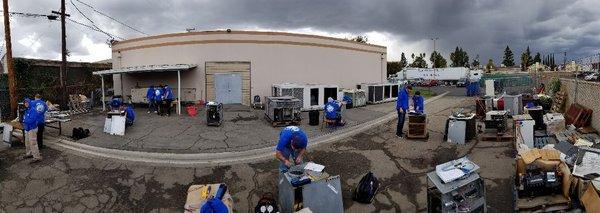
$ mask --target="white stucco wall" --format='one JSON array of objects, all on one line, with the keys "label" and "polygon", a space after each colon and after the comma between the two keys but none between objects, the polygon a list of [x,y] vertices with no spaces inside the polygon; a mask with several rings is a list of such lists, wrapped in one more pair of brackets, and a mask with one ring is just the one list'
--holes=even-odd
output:
[{"label": "white stucco wall", "polygon": [[[345,88],[354,88],[357,83],[366,82],[383,82],[386,77],[386,47],[365,44],[339,39],[316,36],[283,33],[235,31],[231,33],[223,32],[204,32],[169,34],[123,41],[113,45],[113,68],[147,65],[170,64],[198,64],[197,68],[182,72],[182,88],[196,88],[198,98],[204,99],[206,93],[205,89],[204,68],[205,62],[218,61],[245,61],[251,63],[251,95],[267,96],[271,94],[271,85],[284,82],[296,83],[335,84]],[[163,73],[145,76],[141,74],[123,76],[123,85],[124,95],[128,95],[131,88],[137,85],[144,87],[151,84],[166,83],[176,88],[176,73]],[[121,93],[120,75],[113,75],[116,95]]]}]

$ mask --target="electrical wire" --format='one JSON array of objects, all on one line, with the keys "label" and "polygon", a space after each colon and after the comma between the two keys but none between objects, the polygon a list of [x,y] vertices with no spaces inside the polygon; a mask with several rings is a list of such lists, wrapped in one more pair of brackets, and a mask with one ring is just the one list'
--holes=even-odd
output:
[{"label": "electrical wire", "polygon": [[[51,15],[37,14],[33,13],[17,12],[8,12],[9,14],[9,16],[15,15],[25,17],[30,17],[37,18],[42,17],[47,18],[50,20],[55,20],[59,17],[56,15]],[[3,12],[1,9],[0,12]]]},{"label": "electrical wire", "polygon": [[124,26],[125,26],[130,29],[142,34],[145,35],[149,36],[150,35],[146,33],[120,21],[100,11],[99,11],[89,4],[86,3],[79,0],[75,0],[78,2],[90,8],[95,12],[108,18]]},{"label": "electrical wire", "polygon": [[124,38],[118,36],[107,32],[100,29],[96,27],[85,24],[70,18],[68,18],[66,19],[76,24],[77,24],[85,27],[94,31],[99,32],[104,34],[112,39],[117,38],[121,40],[124,40]]}]

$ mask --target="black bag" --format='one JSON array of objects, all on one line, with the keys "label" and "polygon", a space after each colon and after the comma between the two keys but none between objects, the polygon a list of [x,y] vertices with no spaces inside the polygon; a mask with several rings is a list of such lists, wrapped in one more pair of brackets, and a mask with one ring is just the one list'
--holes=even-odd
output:
[{"label": "black bag", "polygon": [[379,188],[379,184],[380,184],[378,180],[370,170],[365,176],[363,176],[355,189],[353,195],[353,200],[354,200],[361,203],[371,204]]},{"label": "black bag", "polygon": [[90,134],[90,130],[88,129],[84,129],[80,127],[76,128],[73,128],[72,133],[72,138],[75,140],[77,140],[85,138],[89,136]]},{"label": "black bag", "polygon": [[255,207],[254,212],[257,213],[274,213],[279,212],[277,204],[272,193],[268,192],[264,194],[263,195]]}]

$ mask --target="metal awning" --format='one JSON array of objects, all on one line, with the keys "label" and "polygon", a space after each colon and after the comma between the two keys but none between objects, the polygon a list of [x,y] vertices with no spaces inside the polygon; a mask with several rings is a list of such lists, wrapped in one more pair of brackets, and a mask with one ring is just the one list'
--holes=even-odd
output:
[{"label": "metal awning", "polygon": [[198,65],[192,64],[165,64],[161,65],[151,65],[139,66],[119,68],[117,69],[104,70],[93,72],[94,75],[108,75],[115,74],[132,73],[155,72],[162,72],[181,71],[188,70],[196,67]]}]

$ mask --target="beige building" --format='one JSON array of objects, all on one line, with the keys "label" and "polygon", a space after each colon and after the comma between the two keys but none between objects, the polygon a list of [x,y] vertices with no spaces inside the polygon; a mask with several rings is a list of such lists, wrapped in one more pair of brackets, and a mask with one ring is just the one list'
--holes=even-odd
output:
[{"label": "beige building", "polygon": [[341,88],[355,88],[356,84],[364,82],[374,83],[383,82],[386,78],[386,47],[355,42],[350,40],[311,35],[277,32],[233,31],[227,30],[168,34],[132,39],[114,43],[112,47],[113,69],[94,73],[106,77],[112,75],[115,94],[131,95],[132,89],[146,87],[163,83],[173,87],[175,93],[191,93],[181,100],[191,99],[196,100],[215,100],[225,103],[238,103],[249,105],[253,96],[258,95],[262,97],[271,95],[271,85],[280,83],[321,84],[337,85]]}]

